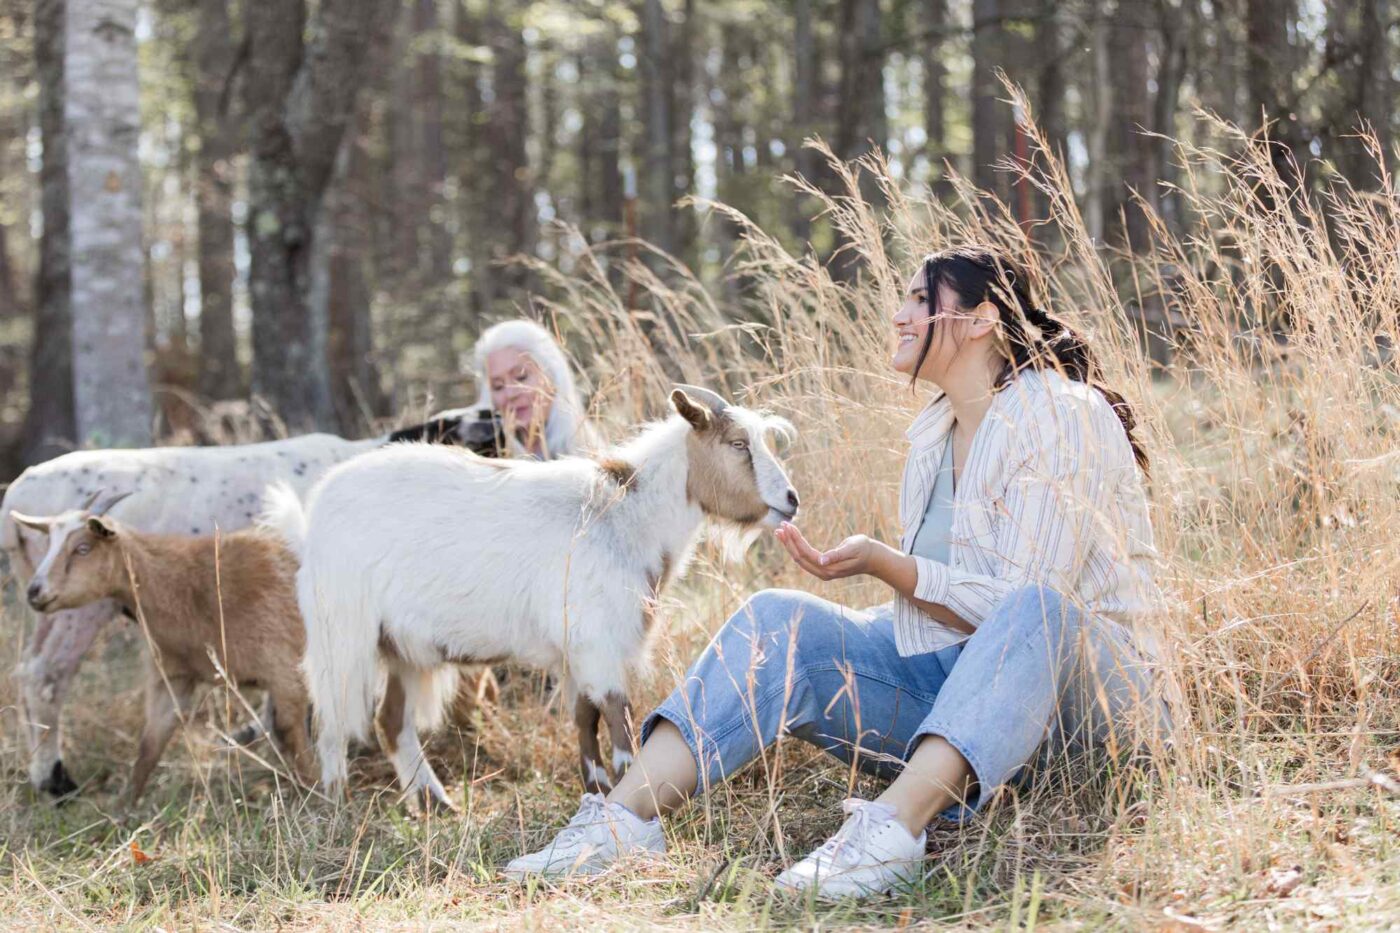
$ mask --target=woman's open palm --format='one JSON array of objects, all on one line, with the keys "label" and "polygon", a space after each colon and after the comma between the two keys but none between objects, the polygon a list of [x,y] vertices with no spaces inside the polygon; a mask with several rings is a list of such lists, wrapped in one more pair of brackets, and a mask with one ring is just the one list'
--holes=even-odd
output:
[{"label": "woman's open palm", "polygon": [[823,580],[839,579],[869,573],[871,558],[877,543],[865,535],[854,535],[847,538],[834,548],[821,552],[810,543],[795,525],[785,522],[775,531],[775,535],[800,567],[811,575]]}]

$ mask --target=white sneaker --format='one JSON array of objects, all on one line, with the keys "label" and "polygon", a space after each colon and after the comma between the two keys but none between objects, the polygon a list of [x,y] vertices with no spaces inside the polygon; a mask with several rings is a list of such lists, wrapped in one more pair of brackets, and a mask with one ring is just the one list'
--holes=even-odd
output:
[{"label": "white sneaker", "polygon": [[914,838],[895,817],[895,810],[888,805],[848,798],[841,805],[848,818],[835,835],[808,856],[779,875],[775,882],[779,887],[796,892],[814,889],[817,897],[825,900],[883,894],[917,877],[925,854],[926,832]]},{"label": "white sneaker", "polygon": [[624,856],[641,853],[662,854],[667,850],[659,819],[645,821],[621,804],[607,802],[601,794],[584,794],[578,812],[552,842],[539,851],[516,858],[502,870],[506,876],[521,879],[531,876],[556,877],[574,874],[596,875]]}]

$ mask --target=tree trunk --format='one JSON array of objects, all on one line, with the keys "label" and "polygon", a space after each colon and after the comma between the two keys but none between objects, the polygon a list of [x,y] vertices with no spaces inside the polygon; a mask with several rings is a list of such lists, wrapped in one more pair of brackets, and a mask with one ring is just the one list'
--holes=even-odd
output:
[{"label": "tree trunk", "polygon": [[1151,124],[1149,90],[1147,67],[1150,53],[1149,32],[1143,25],[1151,19],[1150,0],[1118,0],[1116,17],[1108,24],[1107,37],[1108,68],[1114,79],[1106,89],[1110,100],[1108,116],[1109,181],[1103,201],[1102,229],[1107,240],[1140,251],[1147,247],[1149,228],[1147,216],[1136,202],[1135,195],[1155,204],[1156,177],[1153,164],[1154,144],[1144,133]]},{"label": "tree trunk", "polygon": [[371,224],[366,199],[370,192],[371,160],[364,137],[370,125],[369,107],[361,105],[356,123],[343,142],[332,182],[327,191],[316,242],[318,252],[313,279],[313,303],[328,322],[328,361],[331,377],[331,395],[340,431],[356,435],[371,427],[365,417],[383,414],[384,400],[373,355],[370,287],[363,260],[372,253],[369,232]]},{"label": "tree trunk", "polygon": [[310,297],[314,233],[321,204],[358,92],[364,81],[370,43],[379,41],[395,4],[366,0],[321,0],[308,47],[302,48],[306,14],[303,0],[260,0],[245,7],[250,55],[244,82],[245,105],[253,134],[248,232],[251,256],[250,287],[253,309],[254,353],[253,390],[268,399],[291,429],[334,426],[326,348],[326,320],[315,312]]},{"label": "tree trunk", "polygon": [[683,19],[673,31],[669,57],[672,120],[669,159],[671,167],[669,200],[672,205],[676,255],[689,264],[694,264],[693,246],[697,228],[694,210],[674,208],[674,203],[693,193],[695,172],[692,141],[691,118],[695,104],[694,96],[696,43],[696,0],[684,0],[682,11]]},{"label": "tree trunk", "polygon": [[[1245,126],[1259,126],[1262,120],[1274,120],[1268,131],[1271,158],[1275,170],[1288,188],[1298,191],[1302,183],[1302,168],[1307,157],[1304,129],[1299,121],[1293,90],[1296,68],[1296,55],[1289,38],[1288,26],[1297,20],[1296,0],[1246,0],[1246,70],[1250,109]],[[1268,192],[1261,188],[1259,194],[1267,202],[1273,201]]]},{"label": "tree trunk", "polygon": [[879,0],[842,0],[840,49],[841,78],[836,131],[836,150],[842,158],[853,159],[870,152],[873,146],[885,147],[888,139],[883,80],[884,53],[882,33],[883,25]]},{"label": "tree trunk", "polygon": [[66,0],[39,0],[35,9],[35,69],[38,87],[38,118],[43,150],[40,177],[43,226],[39,246],[39,261],[34,304],[34,334],[29,365],[29,406],[23,431],[24,445],[21,455],[25,464],[37,463],[70,449],[76,435],[73,395],[70,239],[67,136],[64,121],[64,36],[66,29]]},{"label": "tree trunk", "polygon": [[[526,70],[527,49],[517,9],[512,10],[516,15],[507,18],[500,13],[500,2],[491,4],[487,24],[488,35],[493,54],[492,77],[493,98],[487,106],[487,128],[495,190],[484,192],[486,215],[499,225],[494,240],[494,260],[498,262],[517,254],[529,254],[534,250],[537,221],[534,199],[534,185],[528,153],[529,115],[528,82]],[[493,299],[503,298],[509,289],[523,289],[526,279],[524,271],[517,266],[505,266],[491,272],[500,285],[493,293]]]},{"label": "tree trunk", "polygon": [[194,56],[194,93],[199,142],[196,164],[197,181],[198,271],[200,287],[200,350],[198,388],[201,395],[211,399],[228,399],[243,395],[243,379],[237,359],[233,318],[234,256],[234,228],[231,210],[237,140],[234,125],[227,112],[224,90],[234,63],[234,45],[226,0],[198,0]]},{"label": "tree trunk", "polygon": [[669,61],[671,51],[670,26],[660,0],[643,0],[640,16],[641,32],[638,43],[640,80],[643,97],[643,124],[645,138],[642,175],[644,208],[642,235],[656,246],[669,253],[675,253],[677,241],[672,204],[674,169],[672,164],[673,126],[672,72]]},{"label": "tree trunk", "polygon": [[1337,167],[1353,186],[1362,190],[1376,190],[1380,183],[1378,166],[1363,140],[1355,133],[1368,123],[1385,145],[1393,139],[1391,130],[1393,83],[1390,73],[1387,27],[1391,17],[1389,0],[1362,0],[1353,4],[1336,4],[1329,7],[1329,42],[1353,52],[1348,57],[1355,63],[1340,74],[1342,89],[1341,100],[1333,107],[1335,128],[1331,148],[1337,151]]},{"label": "tree trunk", "polygon": [[920,7],[922,15],[919,26],[932,34],[921,43],[922,63],[924,77],[923,98],[923,119],[926,138],[925,155],[929,161],[932,177],[941,177],[944,171],[944,162],[948,157],[945,126],[947,65],[945,45],[941,35],[948,25],[947,0],[924,0]]},{"label": "tree trunk", "polygon": [[64,45],[65,90],[64,117],[68,139],[68,170],[71,218],[74,400],[77,435],[82,443],[96,447],[150,445],[153,411],[145,357],[146,309],[143,275],[141,175],[137,148],[140,130],[139,97],[135,34],[138,0],[69,0]]},{"label": "tree trunk", "polygon": [[1007,106],[1000,102],[1005,93],[995,72],[1004,59],[1005,41],[1001,0],[973,0],[972,71],[971,103],[973,140],[972,179],[977,186],[1005,197],[1008,189],[995,165],[1007,155],[1007,141],[1010,118]]},{"label": "tree trunk", "polygon": [[[815,27],[812,0],[795,0],[793,26],[793,117],[789,147],[796,173],[814,184],[821,185],[826,168],[816,151],[803,147],[804,140],[820,134],[818,113],[823,94],[820,56]],[[811,217],[816,208],[808,199],[797,196],[791,198],[791,228],[798,243],[805,243],[810,235]]]},{"label": "tree trunk", "polygon": [[579,134],[578,155],[581,166],[579,200],[584,229],[598,232],[591,240],[621,235],[622,230],[623,198],[621,165],[622,135],[621,100],[618,87],[616,38],[610,24],[605,23],[598,34],[589,41],[584,54],[579,57],[580,82],[583,95],[582,107],[583,131]]}]

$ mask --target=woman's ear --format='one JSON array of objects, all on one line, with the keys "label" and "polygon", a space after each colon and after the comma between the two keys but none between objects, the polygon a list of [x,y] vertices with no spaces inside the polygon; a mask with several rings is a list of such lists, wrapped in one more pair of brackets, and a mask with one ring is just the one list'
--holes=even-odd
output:
[{"label": "woman's ear", "polygon": [[968,337],[977,338],[994,333],[1000,321],[1000,311],[992,301],[983,301],[976,306],[968,316]]}]

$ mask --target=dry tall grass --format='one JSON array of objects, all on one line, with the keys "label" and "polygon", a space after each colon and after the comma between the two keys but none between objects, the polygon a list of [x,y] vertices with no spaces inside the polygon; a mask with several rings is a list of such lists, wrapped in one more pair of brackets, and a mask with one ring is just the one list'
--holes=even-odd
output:
[{"label": "dry tall grass", "polygon": [[[275,786],[266,769],[188,738],[142,811],[125,819],[109,812],[131,747],[139,704],[94,663],[70,715],[68,760],[78,774],[99,775],[81,801],[59,811],[36,803],[23,787],[22,737],[7,723],[2,760],[11,784],[0,825],[0,912],[18,925],[222,923],[237,927],[424,924],[719,928],[801,925],[1103,926],[1170,929],[1379,927],[1400,923],[1400,799],[1384,788],[1400,747],[1400,644],[1396,584],[1400,557],[1400,382],[1391,352],[1400,342],[1400,203],[1387,176],[1383,196],[1338,188],[1319,205],[1292,199],[1259,146],[1222,125],[1223,149],[1178,146],[1184,199],[1196,221],[1186,237],[1157,228],[1151,251],[1117,255],[1090,241],[1061,168],[1044,154],[1030,180],[1049,198],[1053,215],[1028,238],[1004,207],[957,181],[955,204],[894,186],[877,157],[839,170],[843,191],[832,196],[807,186],[863,262],[858,282],[838,283],[810,256],[795,256],[733,209],[712,204],[713,222],[735,223],[743,234],[728,271],[743,281],[744,305],[724,306],[686,270],[628,244],[593,250],[579,242],[565,269],[536,264],[554,297],[546,306],[592,380],[597,417],[612,431],[658,409],[671,380],[706,383],[789,416],[802,432],[790,459],[810,536],[823,542],[858,530],[893,540],[904,429],[923,399],[887,370],[891,313],[917,257],[931,249],[972,240],[1003,245],[1036,271],[1044,304],[1093,336],[1110,378],[1135,404],[1154,462],[1150,491],[1170,612],[1171,663],[1187,693],[1177,745],[1158,752],[1151,775],[1052,775],[1033,790],[1006,795],[972,826],[940,833],[928,882],[894,901],[826,909],[775,898],[765,881],[785,857],[817,842],[834,828],[839,797],[873,786],[816,754],[791,746],[673,821],[669,862],[586,883],[522,890],[494,879],[492,867],[542,839],[571,812],[576,792],[567,717],[542,711],[535,680],[514,675],[501,707],[435,745],[466,804],[462,820],[412,823],[388,793],[338,811]],[[744,595],[766,584],[813,586],[765,543],[738,569],[704,561],[672,597],[645,702],[658,700]],[[1157,302],[1177,323],[1173,364],[1154,379],[1134,324],[1139,302]],[[885,598],[868,583],[815,587],[822,595],[858,605]],[[370,755],[361,788],[390,786],[390,775]],[[878,182],[888,204],[878,207],[861,198],[860,175]]]}]

